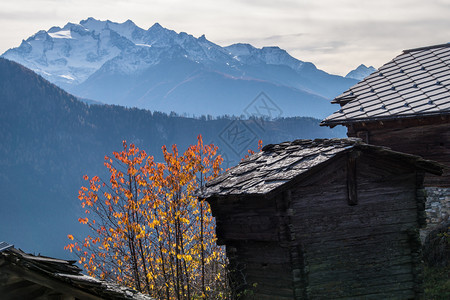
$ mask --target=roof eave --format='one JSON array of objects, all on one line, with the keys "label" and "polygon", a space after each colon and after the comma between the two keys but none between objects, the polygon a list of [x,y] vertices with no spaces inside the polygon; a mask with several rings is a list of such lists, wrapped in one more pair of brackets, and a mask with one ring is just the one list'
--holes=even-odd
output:
[{"label": "roof eave", "polygon": [[420,156],[408,153],[396,151],[391,149],[387,147],[369,144],[360,144],[354,147],[360,149],[364,149],[377,152],[378,154],[385,155],[394,156],[413,165],[418,169],[420,169],[428,173],[441,176],[444,169],[448,168],[448,167],[440,163],[430,160],[425,159]]},{"label": "roof eave", "polygon": [[395,151],[383,146],[377,146],[360,142],[356,142],[355,144],[340,152],[331,158],[316,165],[304,173],[299,174],[288,181],[264,193],[251,193],[228,194],[224,195],[218,194],[212,194],[202,197],[201,198],[209,202],[209,199],[215,198],[218,199],[223,199],[239,197],[241,198],[258,197],[270,198],[272,197],[293,185],[319,171],[343,156],[352,151],[373,151],[382,155],[395,156],[404,161],[415,166],[418,169],[420,169],[428,173],[441,176],[444,169],[448,168],[448,167],[434,161],[426,160],[419,156],[411,154]]},{"label": "roof eave", "polygon": [[[352,150],[357,144],[358,146],[360,142],[355,142],[355,144],[350,147],[350,146],[346,149],[338,153],[334,156],[312,167],[308,170],[302,173],[295,176],[289,180],[282,184],[264,193],[250,193],[228,194],[224,195],[218,194],[212,194],[205,196],[199,198],[203,199],[209,202],[208,199],[215,198],[220,199],[240,197],[261,197],[270,198],[287,188],[295,182],[297,182],[309,177],[312,174],[325,167],[332,163],[336,159]],[[361,139],[354,139],[359,141]]]},{"label": "roof eave", "polygon": [[450,43],[446,43],[444,44],[440,44],[428,46],[416,48],[409,49],[403,50],[403,53],[407,53],[419,51],[433,49],[435,48],[450,47]]},{"label": "roof eave", "polygon": [[443,111],[421,114],[396,115],[385,117],[386,116],[380,117],[373,117],[354,119],[350,119],[331,121],[324,120],[318,125],[322,126],[326,126],[333,127],[337,125],[345,125],[358,123],[369,122],[388,121],[402,119],[400,120],[406,119],[410,119],[424,117],[443,116],[450,115],[450,110],[443,110]]}]

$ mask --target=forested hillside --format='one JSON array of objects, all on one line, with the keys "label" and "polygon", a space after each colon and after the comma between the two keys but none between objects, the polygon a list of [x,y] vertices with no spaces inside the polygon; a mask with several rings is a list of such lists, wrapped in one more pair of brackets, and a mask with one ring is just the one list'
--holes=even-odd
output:
[{"label": "forested hillside", "polygon": [[198,134],[202,134],[204,142],[217,144],[225,159],[223,167],[227,168],[237,163],[250,147],[255,149],[259,138],[266,144],[301,138],[339,137],[346,135],[344,130],[318,127],[319,120],[311,118],[283,118],[273,121],[249,120],[242,121],[228,117],[214,119],[205,117],[194,119],[144,110],[105,105],[87,105],[19,64],[0,58],[0,190],[0,239],[12,243],[23,250],[59,257],[69,256],[63,249],[67,234],[82,230],[76,219],[82,214],[77,196],[83,175],[104,174],[103,157],[121,148],[124,139],[155,156],[156,161],[161,159],[161,146],[176,143],[180,151],[195,142]]}]

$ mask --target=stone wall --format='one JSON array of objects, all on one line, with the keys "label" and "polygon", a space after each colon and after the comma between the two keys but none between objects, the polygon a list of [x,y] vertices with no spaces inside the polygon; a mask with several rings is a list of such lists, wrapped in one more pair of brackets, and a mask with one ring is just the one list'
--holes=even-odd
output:
[{"label": "stone wall", "polygon": [[426,187],[427,195],[427,199],[425,208],[427,216],[427,227],[421,230],[421,238],[422,242],[424,241],[426,236],[432,229],[438,225],[443,223],[449,220],[450,216],[450,188]]}]

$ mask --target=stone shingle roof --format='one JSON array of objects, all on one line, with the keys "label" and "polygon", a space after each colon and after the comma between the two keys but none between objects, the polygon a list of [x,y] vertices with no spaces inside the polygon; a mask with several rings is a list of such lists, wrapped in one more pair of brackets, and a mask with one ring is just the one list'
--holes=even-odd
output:
[{"label": "stone shingle roof", "polygon": [[4,247],[4,249],[0,254],[0,294],[6,299],[16,299],[18,294],[29,296],[34,293],[35,297],[42,296],[44,299],[48,293],[55,295],[70,295],[80,299],[122,299],[145,300],[154,300],[153,298],[126,287],[121,286],[114,283],[102,280],[85,275],[81,273],[81,269],[75,265],[75,261],[70,261],[42,256],[38,256],[27,254],[20,250],[12,247]]},{"label": "stone shingle roof", "polygon": [[442,167],[436,163],[424,160],[417,156],[396,152],[384,147],[369,145],[364,143],[359,139],[350,138],[348,139],[327,139],[305,140],[297,140],[274,145],[268,145],[264,147],[262,152],[257,153],[244,160],[236,166],[209,182],[198,192],[198,196],[205,199],[214,196],[245,195],[263,195],[271,192],[287,183],[297,177],[303,175],[307,176],[310,171],[322,165],[328,161],[341,155],[353,149],[375,151],[381,155],[389,155],[406,161],[418,167],[434,174],[442,174]]},{"label": "stone shingle roof", "polygon": [[323,120],[321,125],[333,126],[346,123],[410,117],[450,114],[450,43],[446,44],[407,50],[392,60],[336,98],[331,102],[341,104],[341,109]]}]

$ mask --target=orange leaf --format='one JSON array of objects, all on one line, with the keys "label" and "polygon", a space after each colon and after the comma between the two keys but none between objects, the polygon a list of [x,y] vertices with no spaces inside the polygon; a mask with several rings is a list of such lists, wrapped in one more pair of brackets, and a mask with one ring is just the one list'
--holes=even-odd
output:
[{"label": "orange leaf", "polygon": [[88,222],[88,218],[87,217],[85,218],[79,218],[78,221],[82,224],[87,224]]}]

